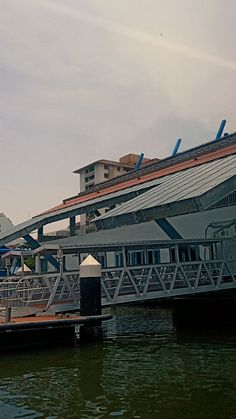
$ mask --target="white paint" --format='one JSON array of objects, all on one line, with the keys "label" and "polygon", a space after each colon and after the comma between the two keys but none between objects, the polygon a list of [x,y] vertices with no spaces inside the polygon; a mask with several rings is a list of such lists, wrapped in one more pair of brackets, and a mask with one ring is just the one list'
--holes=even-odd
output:
[{"label": "white paint", "polygon": [[80,264],[80,278],[102,277],[101,276],[101,265],[93,256],[89,255],[88,255],[86,259]]},{"label": "white paint", "polygon": [[24,264],[24,272],[23,271],[22,267],[19,267],[19,268],[16,273],[18,275],[19,275],[23,273],[31,273],[32,272],[28,266]]}]

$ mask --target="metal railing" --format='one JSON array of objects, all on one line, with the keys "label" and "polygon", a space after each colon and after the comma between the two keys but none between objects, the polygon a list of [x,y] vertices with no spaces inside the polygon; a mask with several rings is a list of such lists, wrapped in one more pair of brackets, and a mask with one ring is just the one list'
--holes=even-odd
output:
[{"label": "metal railing", "polygon": [[[215,260],[213,261],[206,261],[184,262],[114,268],[108,268],[102,269],[102,305],[123,304],[121,303],[167,298],[184,295],[230,289],[236,288],[236,261]],[[20,278],[14,277],[9,277],[0,283],[0,305],[4,306],[8,305],[17,306],[42,305],[48,308],[53,304],[61,302],[70,302],[79,306],[79,271],[56,273],[37,275],[28,275]]]}]

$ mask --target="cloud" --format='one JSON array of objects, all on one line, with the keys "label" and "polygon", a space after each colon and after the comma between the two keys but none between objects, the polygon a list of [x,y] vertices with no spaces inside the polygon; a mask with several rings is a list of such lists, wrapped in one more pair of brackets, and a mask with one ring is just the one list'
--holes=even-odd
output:
[{"label": "cloud", "polygon": [[111,33],[121,35],[122,37],[130,39],[134,41],[143,43],[153,47],[162,49],[199,61],[218,66],[223,67],[229,70],[236,70],[236,61],[231,60],[202,51],[176,42],[167,40],[160,36],[158,37],[143,31],[127,27],[117,22],[93,15],[80,10],[65,6],[49,0],[40,0],[39,3],[49,10],[86,23],[94,27],[99,28]]},{"label": "cloud", "polygon": [[[182,147],[192,146],[213,138],[221,119],[228,118],[227,131],[234,130],[235,102],[235,73],[231,67],[235,55],[233,39],[234,25],[227,31],[223,27],[219,30],[223,5],[219,6],[220,0],[209,0],[203,12],[201,0],[190,11],[187,7],[189,0],[174,2],[170,0],[128,0],[122,3],[115,0],[9,0],[1,3],[0,76],[1,102],[0,125],[2,173],[7,174],[1,187],[2,207],[14,221],[24,220],[30,210],[32,215],[57,204],[65,197],[78,192],[78,176],[71,174],[73,170],[101,157],[116,159],[123,154],[142,151],[149,157],[169,155],[178,136],[184,139]],[[225,19],[230,23],[229,12],[227,8]],[[22,185],[26,192],[22,200]],[[224,53],[228,58],[225,64]]]}]

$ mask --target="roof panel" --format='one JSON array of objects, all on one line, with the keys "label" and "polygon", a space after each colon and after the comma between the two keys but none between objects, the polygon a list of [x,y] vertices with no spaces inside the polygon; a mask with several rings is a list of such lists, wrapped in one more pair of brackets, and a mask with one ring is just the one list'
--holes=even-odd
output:
[{"label": "roof panel", "polygon": [[161,183],[150,190],[145,192],[141,195],[121,205],[113,210],[98,218],[102,220],[108,218],[143,210],[154,207],[199,196],[232,177],[236,175],[236,155],[231,155],[224,158],[220,159],[173,174],[161,178]]}]

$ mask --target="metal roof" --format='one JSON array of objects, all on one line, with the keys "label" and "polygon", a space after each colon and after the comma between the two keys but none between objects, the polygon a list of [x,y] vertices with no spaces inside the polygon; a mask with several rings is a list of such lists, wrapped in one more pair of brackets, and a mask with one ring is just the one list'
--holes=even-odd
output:
[{"label": "metal roof", "polygon": [[[236,156],[235,154],[184,170],[183,171],[168,175],[158,179],[159,183],[151,189],[112,210],[106,214],[97,218],[97,223],[104,228],[109,228],[124,224],[130,224],[138,222],[147,221],[154,218],[170,216],[203,210],[214,204],[223,197],[236,190]],[[214,190],[214,194],[208,193]],[[198,197],[202,197],[202,199],[194,199]],[[169,205],[175,203],[175,206]]]},{"label": "metal roof", "polygon": [[153,240],[157,238],[162,239],[168,239],[168,237],[153,220],[149,222],[138,225],[133,225],[107,230],[102,230],[97,232],[93,232],[83,235],[78,235],[70,237],[60,239],[56,239],[52,241],[41,244],[45,246],[57,244],[61,246],[76,246],[76,247],[80,245],[85,246],[92,244],[100,245],[106,243],[117,243],[124,242],[128,240],[130,242],[134,241],[149,240]]},{"label": "metal roof", "polygon": [[164,248],[168,248],[173,247],[177,244],[182,246],[199,245],[206,246],[210,244],[222,242],[229,242],[231,243],[236,241],[236,238],[199,239],[184,239],[170,240],[150,239],[134,240],[132,239],[128,241],[126,240],[108,241],[100,242],[96,241],[80,242],[77,236],[77,242],[74,242],[67,245],[52,242],[44,244],[30,253],[34,255],[47,253],[48,254],[56,254],[58,250],[62,249],[64,254],[83,253],[87,253],[92,252],[95,250],[99,252],[105,252],[120,250],[124,247],[129,250],[134,249],[143,249]]},{"label": "metal roof", "polygon": [[90,211],[90,212],[96,209],[103,208],[109,205],[117,204],[117,203],[126,201],[130,199],[157,184],[158,184],[158,178],[153,181],[147,182],[130,187],[116,192],[101,196],[90,200],[64,208],[60,209],[34,217],[7,230],[0,234],[0,245],[8,243],[20,237],[23,237],[33,231],[47,224],[51,223]]},{"label": "metal roof", "polygon": [[[210,141],[178,153],[176,156],[170,156],[165,158],[158,161],[151,161],[140,168],[138,172],[140,176],[150,173],[187,161],[187,160],[201,156],[205,154],[215,152],[215,151],[224,149],[225,147],[229,147],[235,144],[236,138],[236,131],[224,137],[219,140]],[[136,171],[133,170],[112,179],[106,181],[101,184],[94,185],[90,192],[98,190],[105,187],[109,187],[120,183],[128,180],[135,179],[137,175]],[[87,192],[80,192],[79,194],[73,197],[65,199],[65,201],[75,198],[79,196],[86,195]]]}]

